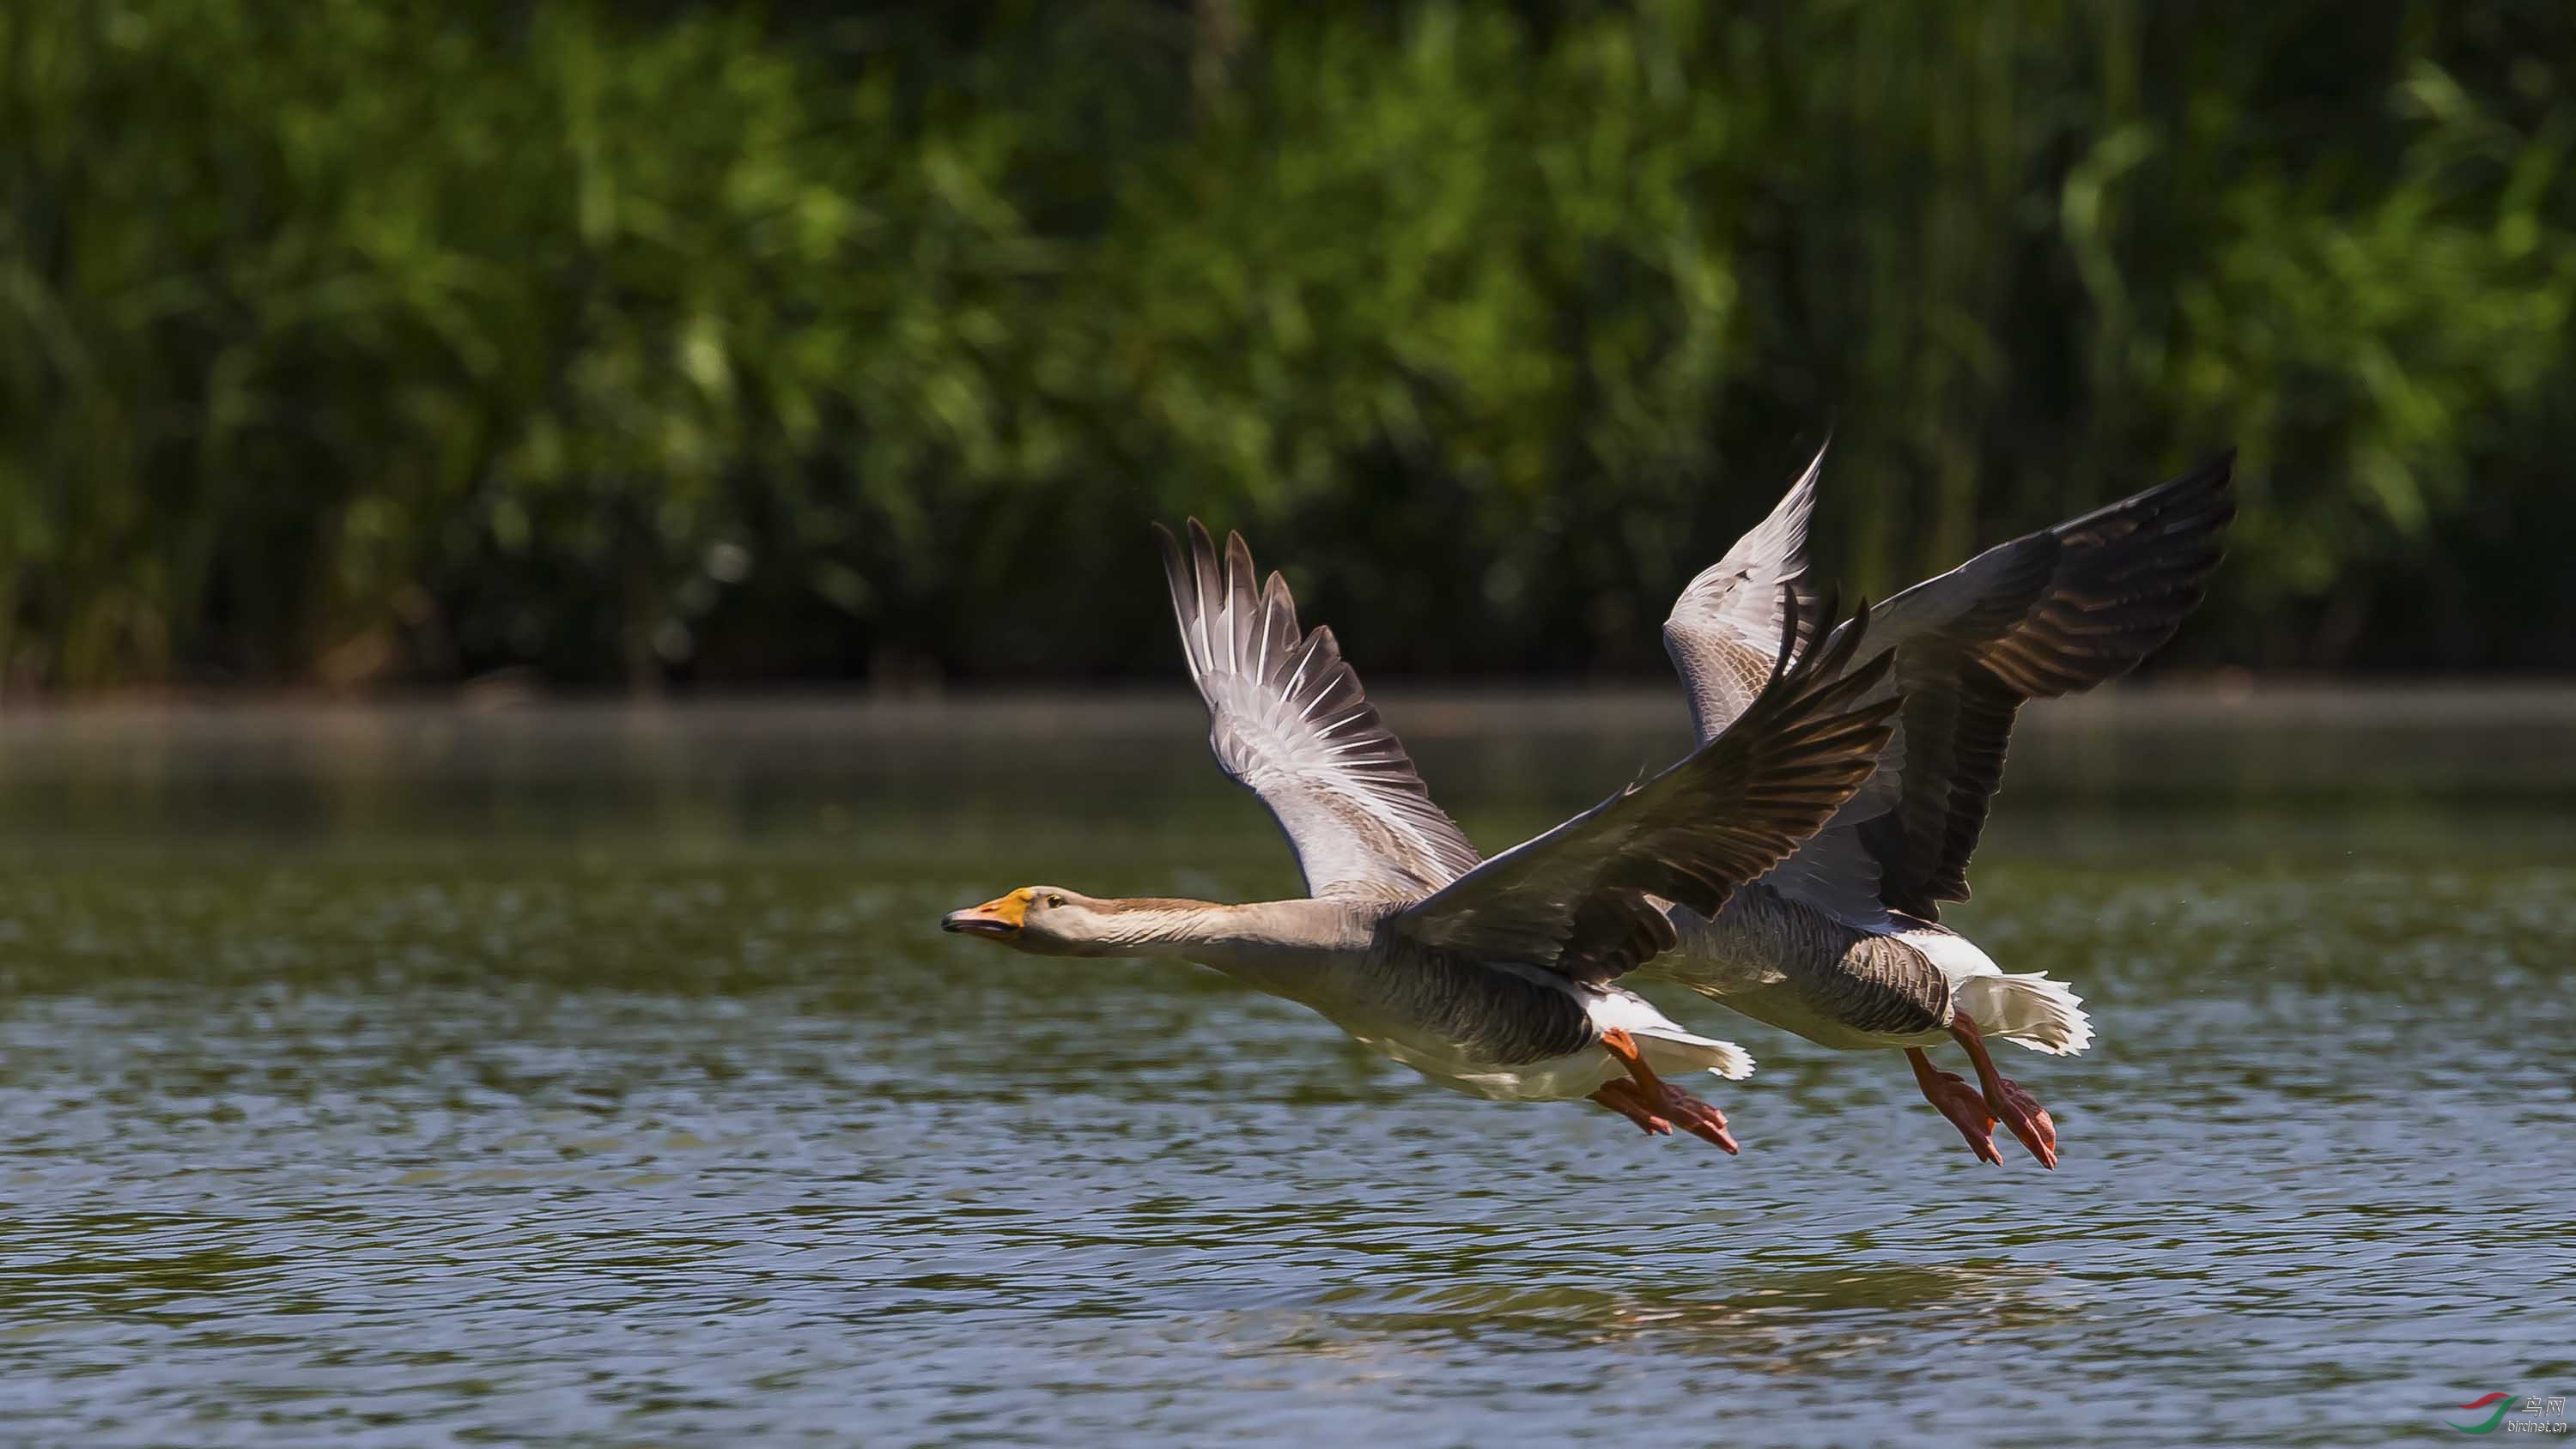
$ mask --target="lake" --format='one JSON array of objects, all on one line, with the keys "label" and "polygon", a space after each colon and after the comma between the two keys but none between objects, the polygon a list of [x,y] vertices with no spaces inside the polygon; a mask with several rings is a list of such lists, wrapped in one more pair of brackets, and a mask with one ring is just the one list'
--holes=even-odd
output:
[{"label": "lake", "polygon": [[[1448,1094],[1350,1044],[1319,1019],[1180,963],[1040,961],[937,932],[938,914],[1023,884],[1241,899],[1296,891],[1291,861],[1265,816],[1208,763],[1194,703],[1176,689],[1128,696],[624,706],[12,710],[0,746],[0,1422],[13,1442],[97,1445],[1354,1442],[1409,1443],[2376,1444],[2447,1438],[2482,1395],[2576,1395],[2576,967],[2576,695],[2542,689],[2117,691],[2028,711],[1968,902],[1948,916],[2006,966],[2075,981],[2101,1035],[2083,1058],[1997,1055],[2055,1114],[2064,1165],[1980,1165],[1916,1091],[1900,1055],[1834,1055],[1683,995],[1666,1006],[1761,1062],[1749,1081],[1707,1084],[1746,1149],[1739,1159],[1575,1105],[1495,1105]],[[1385,711],[1480,846],[1497,850],[1672,757],[1687,738],[1677,693],[1393,695]]]}]

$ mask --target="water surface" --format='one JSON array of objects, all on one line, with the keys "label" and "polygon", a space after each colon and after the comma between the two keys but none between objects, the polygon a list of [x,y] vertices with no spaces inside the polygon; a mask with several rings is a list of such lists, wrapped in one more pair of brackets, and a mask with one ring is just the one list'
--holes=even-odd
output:
[{"label": "water surface", "polygon": [[[2576,927],[2576,702],[2514,695],[2111,695],[2033,714],[1959,924],[2006,964],[2078,981],[2102,1034],[2083,1059],[2005,1058],[2058,1119],[2064,1166],[1981,1166],[1919,1098],[1899,1056],[1838,1056],[1683,998],[1677,1012],[1752,1049],[1760,1072],[1712,1091],[1747,1147],[1736,1160],[1575,1106],[1499,1106],[1441,1093],[1303,1013],[1174,963],[1036,961],[934,932],[939,911],[1037,880],[1108,893],[1256,896],[1294,889],[1287,854],[1253,804],[1215,776],[1178,697],[892,707],[21,713],[0,734],[0,1422],[26,1443],[185,1444],[1326,1441],[2078,1444],[2419,1442],[2484,1392],[2576,1393],[2576,1130],[2568,942]],[[1389,707],[1442,797],[1489,849],[1542,826],[1671,753],[1680,710],[1669,699],[1398,699]]]}]

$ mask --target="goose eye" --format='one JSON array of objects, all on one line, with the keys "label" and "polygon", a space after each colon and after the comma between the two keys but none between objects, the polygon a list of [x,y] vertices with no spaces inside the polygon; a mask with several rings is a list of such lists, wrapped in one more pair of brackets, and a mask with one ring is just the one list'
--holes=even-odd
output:
[{"label": "goose eye", "polygon": [[1065,903],[1065,898],[1060,894],[1050,894],[1046,899],[1046,904],[1051,907],[1062,907]]}]

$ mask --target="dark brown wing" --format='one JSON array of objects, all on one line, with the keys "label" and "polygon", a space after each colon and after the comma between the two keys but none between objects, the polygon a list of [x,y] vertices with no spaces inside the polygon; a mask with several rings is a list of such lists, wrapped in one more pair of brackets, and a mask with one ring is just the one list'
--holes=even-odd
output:
[{"label": "dark brown wing", "polygon": [[[1866,608],[1829,646],[1810,650],[1797,663],[1774,667],[1766,685],[1734,722],[1680,764],[1484,864],[1391,919],[1392,930],[1419,943],[1488,961],[1542,967],[1584,982],[1607,982],[1674,945],[1666,901],[1713,916],[1740,885],[1766,872],[1826,821],[1867,777],[1891,730],[1898,699],[1862,703],[1889,668],[1886,658],[1850,667],[1866,631]],[[1783,637],[1794,638],[1800,622],[1793,592],[1784,588]]]},{"label": "dark brown wing", "polygon": [[[1905,698],[1886,779],[1876,783],[1835,828],[1850,824],[1879,869],[1879,897],[1886,906],[1932,921],[1941,902],[1968,899],[1965,873],[2000,781],[2013,723],[2021,703],[2085,690],[2127,672],[2167,639],[2202,597],[2203,585],[2221,558],[2220,534],[2232,517],[2232,451],[2136,496],[1987,551],[1959,568],[1908,589],[1881,605],[1871,625],[1896,661],[1892,684]],[[1870,819],[1851,820],[1871,803]]]}]

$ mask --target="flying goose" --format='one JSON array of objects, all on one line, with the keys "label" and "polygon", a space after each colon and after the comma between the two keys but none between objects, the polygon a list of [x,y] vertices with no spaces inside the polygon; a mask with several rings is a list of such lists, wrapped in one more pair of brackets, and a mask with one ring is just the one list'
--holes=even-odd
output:
[{"label": "flying goose", "polygon": [[[1712,731],[1686,759],[1516,848],[1484,861],[1432,798],[1398,739],[1381,721],[1328,627],[1301,636],[1290,591],[1276,572],[1260,583],[1241,535],[1229,535],[1221,561],[1206,529],[1190,519],[1188,553],[1158,525],[1174,609],[1191,674],[1210,713],[1210,747],[1222,771],[1258,796],[1289,839],[1309,896],[1243,905],[1172,899],[1103,899],[1036,884],[945,916],[942,928],[1048,956],[1178,956],[1316,1010],[1365,1045],[1453,1089],[1494,1100],[1590,1100],[1653,1134],[1683,1128],[1735,1153],[1722,1112],[1663,1079],[1696,1068],[1739,1079],[1753,1064],[1738,1046],[1692,1034],[1616,981],[1677,942],[1668,903],[1716,917],[1739,886],[1771,869],[1832,815],[1869,775],[1902,701],[1883,688],[1889,663],[1857,663],[1867,606],[1825,646],[1793,657],[1781,640],[1729,726]],[[1800,600],[1775,605],[1784,636],[1804,624]]]},{"label": "flying goose", "polygon": [[[1990,1132],[2000,1118],[2044,1166],[2055,1166],[2055,1125],[2034,1096],[1997,1072],[1984,1042],[1997,1036],[2045,1054],[2077,1054],[2093,1039],[2079,996],[2042,973],[2008,974],[1966,938],[1939,924],[1941,902],[1967,900],[1966,869],[1997,789],[2015,713],[2025,701],[2076,693],[2126,672],[2173,634],[2221,556],[2219,535],[2231,518],[2232,451],[2131,498],[1986,551],[1957,568],[1898,593],[1867,614],[1867,649],[1842,636],[1862,627],[1858,618],[1825,638],[1820,651],[1852,661],[1818,673],[1895,664],[1864,699],[1902,691],[1897,731],[1872,777],[1817,834],[1710,918],[1683,920],[1680,947],[1647,969],[1741,1012],[1835,1049],[1905,1049],[1922,1094],[1955,1125],[1981,1160],[2001,1163]],[[1724,736],[1775,671],[1783,643],[1809,639],[1796,610],[1806,569],[1805,543],[1823,451],[1770,515],[1683,590],[1663,630],[1702,742]],[[1965,1049],[1981,1085],[1934,1068],[1923,1049],[1948,1035]]]}]

